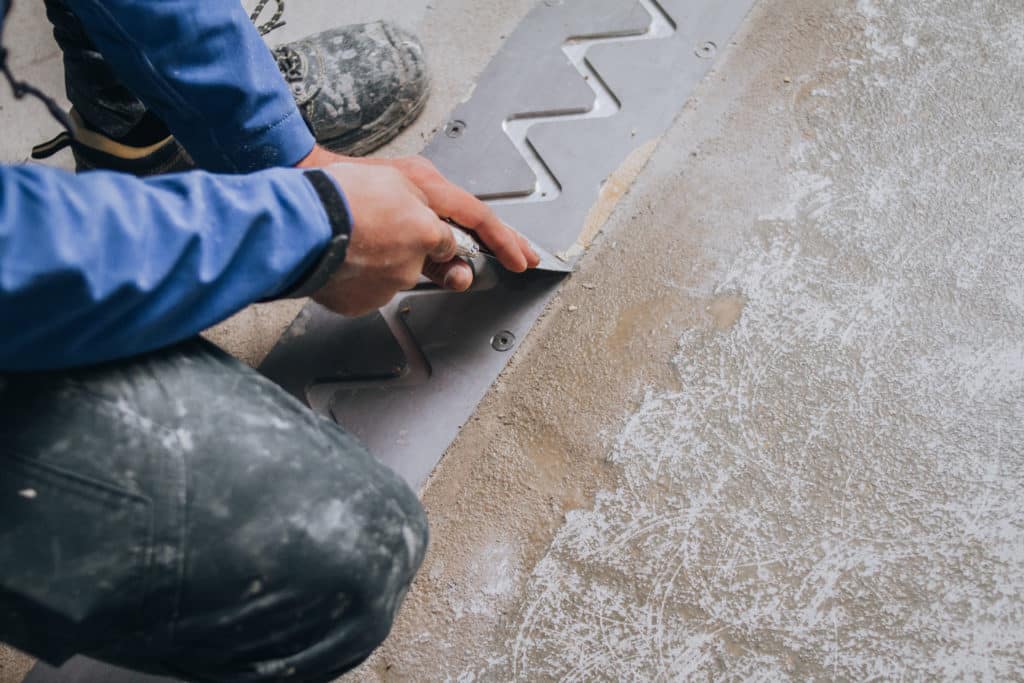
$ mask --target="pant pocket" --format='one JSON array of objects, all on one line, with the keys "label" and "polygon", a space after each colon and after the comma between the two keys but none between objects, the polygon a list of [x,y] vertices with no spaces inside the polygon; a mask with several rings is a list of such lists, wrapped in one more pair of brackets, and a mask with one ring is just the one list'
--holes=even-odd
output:
[{"label": "pant pocket", "polygon": [[93,651],[135,630],[141,622],[152,549],[152,506],[146,498],[36,460],[0,452],[0,639],[45,660],[58,663],[77,652]]}]

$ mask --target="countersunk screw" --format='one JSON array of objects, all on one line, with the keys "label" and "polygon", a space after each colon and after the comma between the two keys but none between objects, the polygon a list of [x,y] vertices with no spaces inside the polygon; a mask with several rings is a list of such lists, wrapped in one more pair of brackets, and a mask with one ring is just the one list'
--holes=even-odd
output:
[{"label": "countersunk screw", "polygon": [[696,56],[702,59],[709,59],[714,56],[718,46],[713,42],[708,41],[698,47],[695,52]]},{"label": "countersunk screw", "polygon": [[467,124],[461,120],[452,120],[447,123],[444,130],[445,135],[450,138],[457,138],[461,136]]},{"label": "countersunk screw", "polygon": [[514,345],[516,338],[512,332],[507,330],[502,330],[492,337],[491,341],[491,345],[493,349],[500,352],[504,352],[510,350]]}]

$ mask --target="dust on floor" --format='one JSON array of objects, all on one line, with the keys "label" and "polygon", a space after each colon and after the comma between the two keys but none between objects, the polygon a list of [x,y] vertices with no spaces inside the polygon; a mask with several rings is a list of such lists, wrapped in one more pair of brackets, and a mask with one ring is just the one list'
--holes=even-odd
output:
[{"label": "dust on floor", "polygon": [[433,529],[433,548],[388,644],[354,677],[359,680],[679,680],[690,676],[800,678],[1012,678],[1024,673],[1024,279],[1024,8],[1015,3],[924,0],[920,2],[764,0],[662,144],[610,222],[608,230],[440,466],[424,494]]},{"label": "dust on floor", "polygon": [[0,683],[19,683],[34,665],[34,660],[27,656],[15,650],[0,645]]}]

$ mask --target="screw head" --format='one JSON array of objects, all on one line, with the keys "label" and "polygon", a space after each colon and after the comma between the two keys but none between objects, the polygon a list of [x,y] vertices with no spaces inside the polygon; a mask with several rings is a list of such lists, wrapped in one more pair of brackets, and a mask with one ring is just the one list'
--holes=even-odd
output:
[{"label": "screw head", "polygon": [[491,340],[491,345],[494,350],[501,352],[505,352],[509,350],[514,346],[516,339],[515,335],[511,331],[503,330],[493,336]]},{"label": "screw head", "polygon": [[713,42],[709,41],[700,45],[695,51],[696,57],[703,59],[709,59],[713,57],[717,50],[717,45]]},{"label": "screw head", "polygon": [[457,138],[461,136],[467,125],[463,120],[452,120],[447,123],[444,129],[445,135],[450,138]]}]

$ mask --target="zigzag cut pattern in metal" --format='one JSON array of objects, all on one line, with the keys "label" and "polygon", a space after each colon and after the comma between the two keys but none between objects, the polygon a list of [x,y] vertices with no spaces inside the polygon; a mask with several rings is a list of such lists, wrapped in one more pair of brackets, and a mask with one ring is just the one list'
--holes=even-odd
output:
[{"label": "zigzag cut pattern in metal", "polygon": [[[452,113],[449,123],[423,151],[447,177],[489,202],[500,216],[546,249],[570,260],[579,258],[581,233],[606,179],[641,145],[660,139],[750,9],[754,0],[544,0],[526,16],[481,76],[471,98]],[[259,369],[320,413],[331,417],[367,444],[371,451],[415,486],[421,486],[506,363],[518,340],[524,338],[561,282],[559,278],[538,274],[505,279],[491,290],[464,294],[416,292],[400,296],[377,314],[358,319],[340,318],[312,303],[306,306]]]}]

